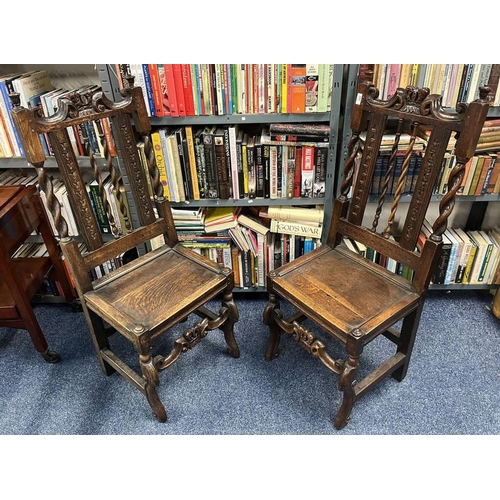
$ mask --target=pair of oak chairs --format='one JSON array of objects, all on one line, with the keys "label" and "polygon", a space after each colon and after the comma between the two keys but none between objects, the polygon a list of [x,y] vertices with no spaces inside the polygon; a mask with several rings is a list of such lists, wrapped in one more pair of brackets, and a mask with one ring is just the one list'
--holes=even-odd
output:
[{"label": "pair of oak chairs", "polygon": [[[488,108],[486,87],[475,102],[457,105],[456,111],[442,109],[439,95],[429,94],[428,88],[400,87],[388,101],[378,99],[378,91],[369,81],[359,83],[351,123],[352,132],[339,195],[336,200],[326,240],[319,248],[267,274],[269,300],[262,318],[270,333],[265,359],[275,359],[282,333],[290,334],[303,348],[339,377],[338,388],[344,395],[333,424],[338,430],[347,424],[353,405],[360,397],[390,375],[400,382],[406,375],[427,290],[442,244],[442,239],[468,159],[473,156]],[[18,95],[12,93],[13,115],[28,161],[34,166],[58,231],[61,249],[71,272],[101,367],[107,376],[117,371],[145,395],[156,419],[163,423],[168,417],[158,393],[159,375],[184,353],[198,344],[211,330],[220,329],[224,335],[229,355],[236,359],[240,354],[233,327],[240,317],[233,296],[233,273],[179,244],[168,200],[164,196],[150,138],[150,125],[141,90],[129,76],[121,101],[111,102],[100,92],[74,93],[61,100],[55,115],[45,118],[37,108],[30,110],[21,107]],[[103,161],[110,175],[123,215],[123,171],[130,182],[130,194],[141,227],[118,233],[108,201],[97,158],[89,151],[95,178],[102,192],[114,240],[103,240],[67,130],[94,121],[103,147]],[[443,197],[430,235],[418,252],[415,248],[451,134],[456,134],[456,164],[449,177],[447,193]],[[46,158],[38,134],[45,134],[49,141],[87,250],[71,237],[44,165]],[[400,218],[396,216],[419,127],[432,130],[412,196]],[[396,129],[395,139],[373,219],[366,210],[383,134],[389,124]],[[358,381],[363,349],[381,334],[395,344],[395,353],[364,378]],[[346,247],[344,238],[360,243],[414,271],[411,275],[398,275]],[[109,336],[117,332],[131,342],[138,354],[141,374],[129,366],[111,350]],[[176,325],[193,317],[198,318],[192,327],[188,324],[167,355],[152,355],[154,340]],[[92,281],[88,271],[134,247],[139,248],[139,257]],[[307,318],[325,333],[328,341],[337,341],[345,347],[345,359],[335,360],[328,354],[325,343],[303,325]],[[393,197],[386,196],[397,160],[400,135],[410,134]],[[153,195],[148,191],[148,182],[136,146],[138,140],[144,141]],[[102,121],[109,120],[119,155],[112,157]],[[297,312],[285,318],[279,300],[287,301]],[[218,313],[208,309],[207,302],[220,297],[221,303]],[[151,250],[151,241],[163,240]],[[387,197],[392,205],[383,208]]]}]

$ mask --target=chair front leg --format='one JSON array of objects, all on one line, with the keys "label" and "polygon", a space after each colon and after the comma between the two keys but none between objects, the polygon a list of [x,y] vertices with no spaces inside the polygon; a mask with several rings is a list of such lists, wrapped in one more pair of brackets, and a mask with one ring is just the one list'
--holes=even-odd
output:
[{"label": "chair front leg", "polygon": [[234,325],[239,319],[239,311],[233,299],[233,295],[231,290],[225,290],[222,300],[222,307],[228,309],[229,313],[228,317],[221,326],[221,328],[224,334],[225,340],[228,346],[228,354],[234,358],[240,358],[240,352],[239,347],[234,336]]},{"label": "chair front leg", "polygon": [[274,359],[278,356],[278,350],[281,333],[281,329],[276,322],[274,316],[275,310],[279,310],[279,303],[275,294],[271,293],[270,292],[268,304],[267,304],[263,314],[263,321],[269,328],[269,334],[270,334],[267,348],[265,358],[268,362]]},{"label": "chair front leg", "polygon": [[350,414],[352,410],[356,397],[354,388],[356,384],[356,378],[358,371],[359,359],[362,349],[362,343],[359,341],[363,333],[359,330],[355,330],[349,334],[347,342],[347,352],[348,356],[341,374],[338,386],[340,390],[344,392],[343,400],[334,422],[335,428],[339,430],[345,426],[349,420]]},{"label": "chair front leg", "polygon": [[158,370],[155,368],[151,352],[151,341],[147,332],[140,337],[138,350],[139,354],[139,360],[142,373],[146,383],[145,388],[146,397],[156,419],[160,422],[165,422],[167,419],[167,413],[157,393],[156,388],[159,384]]}]

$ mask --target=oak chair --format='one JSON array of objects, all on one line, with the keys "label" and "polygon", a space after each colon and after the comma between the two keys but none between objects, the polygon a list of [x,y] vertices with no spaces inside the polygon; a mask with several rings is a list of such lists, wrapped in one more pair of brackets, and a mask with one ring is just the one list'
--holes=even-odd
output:
[{"label": "oak chair", "polygon": [[[441,96],[429,93],[429,88],[400,87],[388,101],[378,99],[379,91],[369,82],[362,82],[358,86],[351,122],[352,132],[339,195],[334,203],[333,215],[325,243],[315,250],[269,273],[267,280],[269,299],[263,315],[264,323],[269,326],[270,336],[265,358],[269,361],[277,357],[281,332],[289,333],[308,352],[340,377],[338,387],[344,396],[334,422],[337,430],[346,425],[355,401],[389,375],[401,382],[406,375],[427,290],[442,244],[442,236],[454,206],[455,195],[463,179],[465,165],[474,152],[488,109],[486,98],[489,89],[481,87],[479,99],[469,104],[459,103],[455,111],[441,108]],[[456,133],[456,164],[449,177],[447,192],[440,201],[439,214],[433,223],[431,234],[418,252],[416,246],[433,190],[452,133]],[[386,175],[383,179],[381,193],[371,211],[366,210],[378,155],[384,131],[389,124],[396,127]],[[420,128],[432,129],[411,199],[399,206],[416,138]],[[396,352],[379,366],[359,380],[363,349],[381,334],[396,345]],[[364,245],[412,270],[403,276],[388,270],[345,245],[344,238]],[[346,352],[346,360],[335,360],[326,352],[326,344],[301,324],[306,318],[326,334],[325,343],[331,337],[342,344]],[[400,137],[404,131],[411,135],[406,149],[389,210],[383,210],[396,162]],[[285,319],[279,303],[281,297],[297,311]],[[400,225],[396,215],[398,208],[402,212]]]},{"label": "oak chair", "polygon": [[[239,358],[239,348],[234,337],[233,328],[239,317],[232,293],[234,282],[233,272],[182,246],[178,241],[169,203],[164,195],[149,134],[150,124],[140,87],[133,87],[133,77],[129,77],[120,102],[112,102],[98,89],[71,93],[59,100],[56,114],[45,118],[38,108],[31,110],[21,107],[18,95],[12,93],[13,115],[28,160],[37,170],[40,188],[44,191],[60,237],[60,245],[73,277],[101,367],[106,375],[118,372],[145,395],[157,420],[166,421],[167,413],[158,395],[159,373],[177,360],[181,354],[194,347],[212,330],[219,328],[223,332],[230,357]],[[88,146],[85,123],[97,130],[103,149],[103,158],[98,158],[89,147],[89,160],[101,193],[113,236],[112,241],[106,241],[100,231],[79,165],[70,141],[68,128],[82,132],[84,143]],[[53,190],[52,180],[44,168],[45,156],[38,134],[47,134],[86,249],[74,238],[68,236],[68,228]],[[171,351],[166,356],[153,354],[154,341],[179,323],[191,318],[191,314],[200,318],[173,343]],[[141,374],[136,371],[111,349],[109,336],[116,332],[130,341],[137,352]],[[123,221],[121,234],[116,223],[103,183],[101,170],[104,165],[110,174]],[[138,257],[94,280],[90,274],[93,269],[136,248]],[[144,141],[153,197],[149,191],[145,169],[142,165],[137,146],[137,139]],[[135,206],[140,227],[132,227],[124,196]],[[206,302],[221,296],[221,306],[218,315],[206,307]],[[124,190],[123,167],[130,182],[130,191]],[[111,140],[119,153],[116,158],[110,153]],[[109,120],[112,137],[106,133],[104,120]]]}]

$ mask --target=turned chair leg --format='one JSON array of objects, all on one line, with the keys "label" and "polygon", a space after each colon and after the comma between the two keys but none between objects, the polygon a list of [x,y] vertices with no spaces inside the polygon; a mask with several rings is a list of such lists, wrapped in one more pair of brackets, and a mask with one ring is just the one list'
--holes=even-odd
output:
[{"label": "turned chair leg", "polygon": [[348,423],[350,416],[356,397],[354,388],[356,384],[356,378],[358,371],[359,363],[359,359],[362,349],[362,345],[359,341],[362,333],[357,330],[351,332],[347,340],[347,352],[348,356],[341,374],[338,386],[340,390],[344,393],[342,403],[334,421],[334,425],[337,430],[341,429]]},{"label": "turned chair leg", "polygon": [[274,310],[279,308],[279,303],[275,294],[269,294],[269,300],[263,314],[263,321],[269,328],[269,332],[270,334],[267,348],[265,358],[268,362],[274,359],[278,356],[278,350],[281,333],[281,328],[277,324],[274,318]]},{"label": "turned chair leg", "polygon": [[222,307],[228,308],[229,312],[228,317],[220,327],[224,334],[225,340],[228,346],[228,354],[234,358],[240,358],[240,352],[239,347],[234,336],[234,325],[239,319],[239,311],[233,299],[233,295],[231,291],[226,291],[223,296],[222,303]]},{"label": "turned chair leg", "polygon": [[151,342],[145,335],[140,338],[139,359],[141,369],[146,383],[145,388],[145,394],[154,416],[159,422],[165,422],[167,419],[167,414],[165,408],[160,399],[157,393],[156,387],[159,385],[159,381],[158,370],[154,367],[153,358],[151,354]]}]

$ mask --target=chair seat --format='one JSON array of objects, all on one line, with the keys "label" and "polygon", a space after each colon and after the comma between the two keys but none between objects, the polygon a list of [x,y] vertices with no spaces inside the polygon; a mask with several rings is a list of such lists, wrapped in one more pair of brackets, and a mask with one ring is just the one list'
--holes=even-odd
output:
[{"label": "chair seat", "polygon": [[131,339],[140,332],[149,331],[152,339],[187,315],[203,305],[208,300],[222,291],[227,286],[227,278],[214,263],[210,263],[213,267],[201,265],[200,256],[196,255],[197,261],[193,260],[174,248],[162,247],[139,258],[112,272],[95,282],[95,289],[84,294],[85,300],[90,309],[102,315],[110,325]]},{"label": "chair seat", "polygon": [[[333,249],[325,245],[299,259],[281,267],[277,277],[272,278],[273,288],[288,301],[330,333],[345,342],[348,333],[361,328],[366,343],[382,330],[394,324],[394,318],[402,317],[418,305],[419,296],[412,287],[411,283],[388,271],[384,268],[340,246]],[[318,308],[322,311],[320,316],[314,313]]]}]

